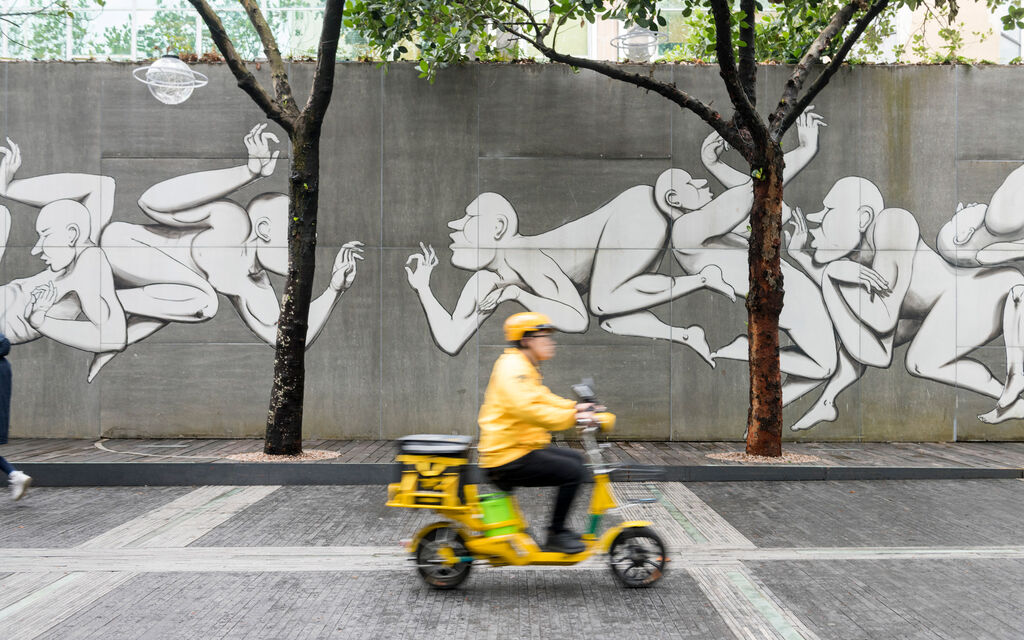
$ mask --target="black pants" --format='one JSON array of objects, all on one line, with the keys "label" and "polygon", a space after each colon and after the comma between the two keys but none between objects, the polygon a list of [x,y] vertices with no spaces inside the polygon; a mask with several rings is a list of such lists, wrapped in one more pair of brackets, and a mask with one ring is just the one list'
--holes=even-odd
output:
[{"label": "black pants", "polygon": [[487,469],[490,481],[501,490],[507,492],[517,487],[534,487],[557,486],[558,490],[549,528],[555,533],[566,529],[564,524],[580,485],[587,475],[581,452],[569,449],[550,447],[541,450],[535,450],[502,466]]}]

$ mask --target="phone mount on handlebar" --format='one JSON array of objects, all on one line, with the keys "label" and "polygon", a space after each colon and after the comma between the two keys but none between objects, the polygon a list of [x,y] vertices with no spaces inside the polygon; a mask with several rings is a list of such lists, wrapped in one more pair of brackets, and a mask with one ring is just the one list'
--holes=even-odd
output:
[{"label": "phone mount on handlebar", "polygon": [[594,385],[594,380],[591,378],[585,378],[578,384],[572,385],[572,389],[577,398],[580,403],[597,403],[596,393],[593,389]]}]

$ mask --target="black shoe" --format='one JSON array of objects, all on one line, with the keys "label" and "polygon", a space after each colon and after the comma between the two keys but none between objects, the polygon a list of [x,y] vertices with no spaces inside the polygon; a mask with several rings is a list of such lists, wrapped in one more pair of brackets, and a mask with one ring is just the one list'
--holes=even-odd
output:
[{"label": "black shoe", "polygon": [[566,529],[556,533],[550,531],[545,550],[551,552],[555,552],[567,554],[576,554],[584,551],[586,547],[577,534],[570,530]]}]

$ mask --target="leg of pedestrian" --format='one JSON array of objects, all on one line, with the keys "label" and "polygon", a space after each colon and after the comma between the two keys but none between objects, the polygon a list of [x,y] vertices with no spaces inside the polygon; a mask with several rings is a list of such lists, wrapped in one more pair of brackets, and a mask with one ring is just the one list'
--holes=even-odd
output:
[{"label": "leg of pedestrian", "polygon": [[16,501],[22,498],[31,484],[32,478],[26,474],[16,469],[4,458],[0,455],[0,472],[7,476],[11,489],[12,498]]}]

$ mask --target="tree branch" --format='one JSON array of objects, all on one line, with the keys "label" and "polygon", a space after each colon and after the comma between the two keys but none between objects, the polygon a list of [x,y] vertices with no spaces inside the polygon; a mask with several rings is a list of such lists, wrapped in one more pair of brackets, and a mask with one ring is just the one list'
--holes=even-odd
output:
[{"label": "tree branch", "polygon": [[[658,94],[666,98],[697,115],[723,137],[729,144],[738,149],[744,149],[748,144],[739,134],[737,129],[717,112],[699,100],[680,90],[673,84],[656,80],[652,77],[630,72],[618,66],[561,53],[553,49],[541,41],[513,28],[496,17],[490,17],[505,30],[535,47],[550,60],[574,67],[587,69],[616,80],[622,81]],[[502,0],[511,3],[515,0]]]},{"label": "tree branch", "polygon": [[287,72],[273,33],[255,0],[238,0],[246,11],[250,21],[259,37],[271,68],[271,72],[276,98],[278,103],[288,115],[295,117],[299,115],[288,79]]},{"label": "tree branch", "polygon": [[336,64],[336,54],[339,40],[344,8],[344,0],[327,0],[319,46],[317,63],[313,78],[311,93],[302,114],[310,114],[315,120],[321,120],[331,98],[333,89]]},{"label": "tree branch", "polygon": [[290,134],[294,131],[294,116],[284,111],[278,103],[268,95],[264,88],[257,82],[255,78],[247,69],[236,51],[219,18],[205,0],[188,0],[196,9],[206,24],[214,41],[236,79],[239,87],[248,94],[270,119],[278,123]]},{"label": "tree branch", "polygon": [[810,65],[818,61],[831,40],[846,27],[856,12],[868,3],[864,0],[854,0],[840,10],[826,28],[818,37],[803,57],[786,84],[783,95],[777,108],[770,118],[770,132],[773,139],[779,140],[811,102],[828,83],[845,60],[849,52],[869,25],[889,5],[889,0],[877,0],[857,22],[853,30],[848,34],[838,52],[815,80],[802,98],[796,99],[810,71]]},{"label": "tree branch", "polygon": [[[767,131],[765,126],[740,83],[734,57],[731,36],[731,12],[727,0],[711,0],[716,32],[716,53],[720,70],[720,74],[725,84],[733,105],[751,135],[762,137],[766,136]],[[741,153],[749,145],[745,143],[736,147]]]},{"label": "tree branch", "polygon": [[741,9],[745,15],[744,21],[746,26],[741,25],[740,32],[741,40],[745,43],[740,49],[739,72],[739,80],[752,106],[756,106],[756,54],[755,47],[756,31],[755,27],[756,13],[756,0],[741,0]]},{"label": "tree branch", "polygon": [[[548,18],[544,28],[540,26],[531,10],[516,0],[502,0],[508,4],[515,8],[526,16],[529,20],[539,40],[541,40],[549,34],[554,22],[554,13],[551,9],[554,4],[549,0]],[[502,21],[492,18],[500,23]]]}]

